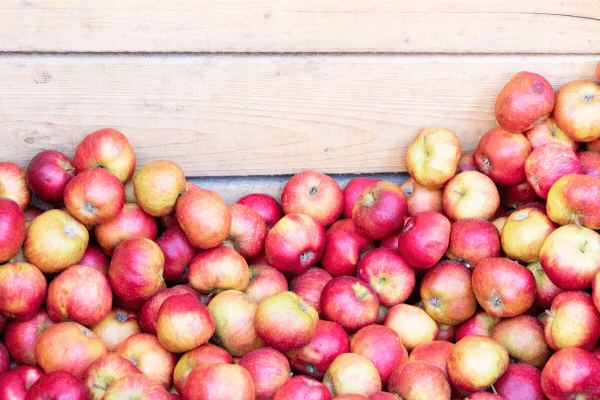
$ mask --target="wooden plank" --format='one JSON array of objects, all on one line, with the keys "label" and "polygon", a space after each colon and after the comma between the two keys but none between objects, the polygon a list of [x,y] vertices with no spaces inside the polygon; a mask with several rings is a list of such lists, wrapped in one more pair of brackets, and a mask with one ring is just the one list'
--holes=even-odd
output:
[{"label": "wooden plank", "polygon": [[593,0],[496,0],[472,1],[468,0],[340,1],[336,0],[236,1],[154,0],[150,1],[79,0],[0,0],[0,51],[13,52],[375,52],[410,53],[557,53],[597,54],[600,48],[600,2]]},{"label": "wooden plank", "polygon": [[506,82],[518,71],[527,70],[542,74],[556,87],[574,79],[594,79],[597,56],[311,56],[276,56],[220,55],[152,56],[2,55],[0,59],[0,139],[2,159],[16,162],[23,166],[41,149],[54,148],[72,157],[77,144],[86,134],[103,127],[112,127],[126,134],[137,151],[138,167],[152,160],[166,158],[178,162],[189,176],[245,176],[291,174],[307,169],[331,173],[399,172],[404,170],[404,151],[419,130],[427,126],[443,126],[459,134],[464,151],[472,151],[481,135],[496,125],[493,114],[495,98]]}]

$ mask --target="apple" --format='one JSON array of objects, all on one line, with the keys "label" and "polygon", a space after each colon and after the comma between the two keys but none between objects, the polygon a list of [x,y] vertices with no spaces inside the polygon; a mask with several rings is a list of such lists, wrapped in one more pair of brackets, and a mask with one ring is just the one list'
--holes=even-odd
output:
[{"label": "apple", "polygon": [[64,399],[73,400],[88,400],[88,392],[84,382],[79,377],[67,370],[56,370],[45,373],[34,382],[28,390],[24,398],[26,400],[60,400]]},{"label": "apple", "polygon": [[189,241],[182,228],[177,224],[166,229],[162,235],[158,238],[155,241],[162,251],[164,255],[165,259],[163,270],[163,277],[165,281],[178,283],[187,282],[189,264],[193,257],[197,254],[198,250]]},{"label": "apple", "polygon": [[413,177],[410,177],[399,185],[404,192],[407,198],[408,215],[412,216],[425,211],[434,211],[439,213],[443,213],[443,188],[431,189],[417,183]]},{"label": "apple", "polygon": [[146,400],[170,400],[171,398],[169,394],[162,386],[146,376],[142,374],[132,374],[117,380],[108,387],[102,399],[105,400],[135,399]]},{"label": "apple", "polygon": [[593,230],[585,227],[579,227],[572,224],[568,224],[559,227],[548,236],[540,251],[539,258],[540,264],[551,281],[560,288],[566,290],[586,289],[591,287],[594,276],[600,268],[600,234]]},{"label": "apple", "polygon": [[260,263],[258,264],[250,265],[249,268],[250,273],[249,282],[244,292],[249,298],[257,304],[265,298],[277,293],[290,290],[286,277],[278,270],[266,263]]},{"label": "apple", "polygon": [[350,352],[350,340],[346,332],[340,324],[325,320],[319,320],[317,323],[316,333],[310,343],[300,349],[291,351],[285,353],[290,365],[297,370],[316,379],[322,379],[330,365],[337,356],[341,354]]},{"label": "apple", "polygon": [[[176,209],[173,209],[169,214],[157,217],[162,227],[166,229],[170,227],[175,225],[179,225],[179,221],[178,221],[176,213]],[[185,187],[184,192],[197,189],[202,189],[198,185],[190,181],[185,181]],[[137,199],[134,201],[137,202]]]},{"label": "apple", "polygon": [[537,195],[543,199],[547,199],[549,190],[556,181],[563,176],[569,174],[582,174],[582,165],[578,157],[574,151],[566,145],[558,142],[550,142],[539,147],[532,151],[525,163],[525,172],[528,182],[534,189]]},{"label": "apple", "polygon": [[136,158],[134,149],[124,134],[112,128],[104,128],[89,134],[83,138],[76,148],[73,163],[77,173],[90,169],[98,167],[102,167],[116,176],[123,183],[127,182],[133,174],[136,166]]},{"label": "apple", "polygon": [[90,400],[101,400],[105,393],[112,383],[117,381],[127,376],[142,373],[131,361],[113,352],[109,352],[91,363],[82,378],[86,385],[90,395]]},{"label": "apple", "polygon": [[38,153],[30,160],[26,171],[28,188],[42,201],[53,205],[60,205],[63,201],[63,191],[65,186],[75,175],[75,167],[69,158],[62,153],[56,150],[43,150]]},{"label": "apple", "polygon": [[98,246],[92,244],[88,244],[81,259],[76,263],[79,265],[86,265],[94,268],[103,273],[103,275],[107,276],[110,263],[108,258],[102,251]]},{"label": "apple", "polygon": [[255,392],[252,377],[248,371],[243,367],[237,364],[215,363],[202,363],[189,374],[185,384],[181,392],[182,398],[186,400],[202,400],[206,399],[215,400],[251,400],[255,399]]},{"label": "apple", "polygon": [[310,305],[315,308],[319,315],[322,315],[320,300],[323,288],[333,277],[325,270],[319,267],[310,267],[304,272],[291,278],[290,283],[290,290],[294,292]]},{"label": "apple", "polygon": [[495,127],[484,134],[479,140],[476,148],[474,152],[474,158],[480,171],[491,178],[498,186],[510,186],[518,184],[526,180],[525,170],[524,168],[526,160],[531,152],[531,145],[525,136],[521,133],[514,133],[499,127]]},{"label": "apple", "polygon": [[201,293],[217,293],[224,290],[230,289],[244,291],[248,285],[250,276],[249,268],[245,259],[232,248],[225,246],[218,246],[211,249],[201,251],[190,261],[188,269],[188,280],[191,287]]},{"label": "apple", "polygon": [[137,202],[142,209],[151,216],[158,217],[166,216],[174,210],[179,197],[185,192],[186,186],[185,173],[177,163],[169,160],[156,160],[148,163],[141,167],[137,173],[134,180],[134,191]]},{"label": "apple", "polygon": [[506,348],[511,358],[517,362],[529,364],[533,366],[541,369],[553,352],[546,342],[544,332],[544,325],[535,316],[523,314],[517,316],[500,320],[492,329],[491,333],[491,337],[496,340]]},{"label": "apple", "polygon": [[134,172],[132,176],[127,181],[123,183],[124,187],[125,195],[125,203],[137,203],[137,199],[135,196],[134,182],[137,172]]},{"label": "apple", "polygon": [[449,380],[457,389],[469,392],[473,392],[485,389],[495,383],[507,369],[509,364],[509,355],[506,349],[497,341],[487,336],[477,335],[469,335],[456,342],[448,357],[446,368]]},{"label": "apple", "polygon": [[45,309],[42,308],[29,319],[23,321],[11,319],[6,326],[4,334],[4,343],[8,352],[14,361],[21,365],[26,365],[35,366],[37,363],[34,352],[35,345],[40,334],[46,329],[54,324]]},{"label": "apple", "polygon": [[89,232],[83,224],[67,213],[57,209],[51,209],[40,215],[32,221],[28,227],[23,245],[23,253],[28,262],[34,265],[45,273],[57,273],[79,262],[86,250],[89,239]]},{"label": "apple", "polygon": [[197,189],[184,192],[177,201],[175,208],[176,216],[181,227],[192,245],[200,249],[209,249],[219,245],[228,237],[231,227],[232,216],[227,206],[221,196],[215,192],[204,189]]},{"label": "apple", "polygon": [[120,213],[113,219],[105,223],[99,224],[94,227],[94,235],[104,253],[112,257],[115,247],[123,240],[135,237],[144,237],[152,240],[156,239],[158,231],[158,224],[155,218],[146,213],[135,203],[126,203]]},{"label": "apple", "polygon": [[409,362],[396,368],[391,374],[388,386],[388,391],[395,394],[406,400],[432,399],[447,400],[451,400],[451,387],[446,376],[439,367],[428,364],[416,362]]},{"label": "apple", "polygon": [[477,300],[474,293],[471,282],[472,272],[459,261],[445,260],[438,263],[426,272],[422,279],[419,291],[424,310],[437,322],[448,325],[458,325],[474,315],[477,307]]},{"label": "apple", "polygon": [[106,347],[100,338],[93,332],[79,323],[73,322],[62,322],[51,326],[44,330],[39,336],[34,349],[35,357],[39,365],[46,373],[58,370],[66,370],[81,378],[90,364],[98,358],[107,353]]},{"label": "apple", "polygon": [[464,337],[470,335],[478,335],[491,336],[491,331],[493,327],[500,319],[499,317],[493,317],[483,310],[479,310],[470,318],[456,327],[455,341],[458,341]]},{"label": "apple", "polygon": [[538,124],[524,132],[523,133],[530,143],[533,150],[549,142],[558,142],[566,145],[574,151],[577,151],[579,143],[568,136],[559,128],[552,117],[548,117]]},{"label": "apple", "polygon": [[586,292],[574,290],[570,290],[557,295],[552,302],[551,308],[547,313],[544,329],[545,337],[547,344],[555,351],[569,347],[579,347],[589,351],[593,350],[600,336],[600,314],[598,310],[595,306],[591,295]]},{"label": "apple", "polygon": [[277,200],[271,195],[259,193],[250,193],[238,199],[237,203],[245,205],[253,209],[261,215],[266,224],[267,230],[268,231],[274,226],[277,221],[283,217],[283,211],[281,206]]},{"label": "apple", "polygon": [[121,212],[124,206],[124,187],[118,178],[107,170],[103,168],[93,168],[82,172],[78,174],[66,184],[63,193],[63,199],[67,211],[85,225],[98,225],[109,221],[117,217]]},{"label": "apple", "polygon": [[74,265],[63,271],[50,282],[47,293],[46,306],[51,319],[56,323],[72,320],[88,327],[99,323],[111,310],[113,298],[110,284],[106,276],[92,267],[81,265]]},{"label": "apple", "polygon": [[404,303],[401,303],[390,308],[385,318],[383,325],[392,329],[396,332],[405,348],[410,352],[420,344],[432,341],[436,339],[438,332],[438,326],[434,319],[427,314],[422,308]]},{"label": "apple", "polygon": [[527,203],[533,202],[540,199],[539,198],[535,190],[527,180],[515,185],[503,187],[498,187],[501,205],[510,209],[513,209]]},{"label": "apple", "polygon": [[382,383],[376,367],[368,358],[362,355],[354,353],[342,353],[335,358],[327,370],[323,379],[323,382],[328,388],[334,398],[341,395],[348,394],[358,394],[366,396],[382,390]]},{"label": "apple", "polygon": [[14,262],[0,265],[0,294],[0,312],[4,317],[22,320],[26,320],[34,316],[38,311],[44,302],[47,291],[47,282],[45,277],[40,270],[31,264],[26,263]]},{"label": "apple", "polygon": [[576,80],[567,83],[558,88],[555,94],[555,104],[552,115],[559,128],[572,139],[579,142],[589,142],[594,140],[600,138],[600,85],[592,81],[584,80]]},{"label": "apple", "polygon": [[462,152],[457,167],[456,174],[466,171],[479,171],[476,163],[474,159],[473,152]]},{"label": "apple", "polygon": [[353,209],[352,220],[356,227],[362,235],[371,239],[378,240],[392,235],[400,231],[404,224],[404,220],[408,213],[407,198],[402,189],[397,185],[391,182],[385,181],[379,181],[364,189],[358,198]]},{"label": "apple", "polygon": [[23,211],[31,201],[31,193],[27,185],[27,177],[25,172],[21,166],[13,162],[0,162],[0,198],[9,198],[16,202]]},{"label": "apple", "polygon": [[164,262],[164,256],[159,246],[153,241],[149,239],[140,237],[135,237],[123,241],[115,248],[108,272],[108,276],[111,287],[116,295],[126,300],[138,301],[147,299],[161,289],[164,284],[162,277],[162,270]]},{"label": "apple", "polygon": [[501,238],[502,249],[509,258],[524,263],[529,263],[539,259],[541,249],[546,239],[558,226],[547,216],[546,212],[535,208],[524,208],[513,212],[508,216],[503,226]]},{"label": "apple", "polygon": [[600,398],[600,360],[590,352],[576,347],[571,347],[557,351],[552,355],[542,370],[540,380],[542,390],[545,396],[551,399],[589,399]]},{"label": "apple", "polygon": [[451,222],[442,214],[435,211],[427,211],[418,214],[407,219],[399,236],[398,246],[398,250],[402,258],[412,267],[416,269],[426,269],[430,268],[438,262],[444,255],[448,247],[451,228]]},{"label": "apple", "polygon": [[138,315],[135,311],[117,307],[113,307],[109,312],[100,322],[91,327],[92,331],[100,337],[107,347],[107,351],[112,352],[116,351],[121,344],[130,336],[141,332],[140,326],[138,322]]},{"label": "apple", "polygon": [[120,346],[115,353],[129,360],[142,372],[152,380],[160,385],[165,389],[169,389],[172,385],[172,378],[177,359],[176,355],[170,352],[163,347],[156,336],[148,333],[140,333],[129,336]]},{"label": "apple", "polygon": [[215,322],[215,333],[213,340],[235,357],[241,357],[251,351],[265,346],[265,342],[257,333],[254,318],[258,305],[251,300],[245,293],[235,290],[227,290],[219,293],[210,300],[208,308]]},{"label": "apple", "polygon": [[581,164],[581,174],[595,177],[600,179],[600,153],[593,151],[582,151],[576,154],[578,159]]},{"label": "apple", "polygon": [[512,317],[523,313],[532,306],[536,298],[536,284],[534,275],[531,271],[514,261],[507,258],[497,257],[483,260],[472,273],[472,287],[478,302],[487,313],[493,317]]},{"label": "apple", "polygon": [[0,398],[8,400],[24,400],[28,390],[44,373],[41,369],[31,366],[18,366],[3,374],[0,374]]},{"label": "apple", "polygon": [[361,354],[370,360],[375,366],[380,376],[383,387],[387,387],[390,377],[395,369],[408,361],[408,353],[406,349],[403,345],[397,333],[392,329],[385,326],[372,324],[364,327],[355,333],[350,344],[350,350],[352,353]]},{"label": "apple", "polygon": [[181,284],[179,285],[173,286],[160,291],[148,298],[139,309],[139,314],[138,318],[141,331],[147,333],[156,334],[156,323],[158,316],[159,310],[165,300],[171,296],[185,294],[193,294],[199,297],[199,295],[194,289],[187,285]]},{"label": "apple", "polygon": [[376,392],[368,396],[368,400],[398,400],[399,398],[400,397],[395,394],[385,391],[381,390],[383,391]]},{"label": "apple", "polygon": [[484,392],[480,391],[470,394],[467,398],[466,396],[465,400],[505,400],[505,398],[496,394],[489,392]]},{"label": "apple", "polygon": [[408,300],[416,285],[415,271],[404,260],[397,252],[386,248],[376,248],[365,254],[358,263],[357,273],[357,277],[363,281],[368,283],[378,296],[381,305],[390,307]]},{"label": "apple", "polygon": [[0,264],[6,262],[17,253],[22,246],[25,239],[26,229],[24,214],[20,207],[14,200],[7,198],[0,198]]},{"label": "apple", "polygon": [[526,267],[534,274],[537,288],[537,293],[535,303],[539,308],[549,309],[554,298],[560,293],[564,291],[564,290],[557,286],[551,281],[541,265],[540,259],[526,265]]},{"label": "apple", "polygon": [[524,71],[520,71],[509,80],[498,95],[495,105],[495,117],[498,122],[503,128],[512,133],[516,133],[524,131],[538,124],[548,117],[552,111],[555,104],[554,91],[550,83],[542,76],[532,72]]},{"label": "apple", "polygon": [[227,206],[231,214],[232,219],[230,231],[228,236],[222,244],[232,248],[237,251],[240,255],[246,259],[257,256],[262,250],[267,231],[265,222],[260,214],[248,206],[240,204],[232,204]]},{"label": "apple", "polygon": [[451,342],[453,343],[455,341],[456,327],[455,325],[450,325],[442,324],[438,322],[437,324],[438,326],[438,333],[436,337],[436,340]]},{"label": "apple", "polygon": [[558,179],[551,188],[548,194],[546,206],[547,214],[551,220],[560,225],[573,224],[581,225],[593,229],[600,229],[600,203],[596,201],[600,193],[600,179],[590,176],[578,174],[567,174]]},{"label": "apple", "polygon": [[354,206],[360,195],[365,189],[374,183],[380,181],[380,179],[367,177],[354,177],[347,183],[343,190],[344,205],[344,209],[342,215],[343,219],[351,219]]},{"label": "apple", "polygon": [[173,353],[181,353],[189,351],[207,342],[212,336],[215,330],[215,324],[207,308],[201,302],[197,296],[190,294],[182,294],[168,297],[162,304],[159,309],[156,324],[157,337],[160,343],[169,351]]},{"label": "apple", "polygon": [[320,260],[324,252],[326,243],[326,232],[324,226],[314,218],[310,216],[302,214],[287,214],[279,220],[267,234],[265,240],[264,247],[267,259],[270,265],[283,272],[298,275],[304,272],[310,267]]},{"label": "apple", "polygon": [[454,343],[442,340],[434,340],[434,341],[423,343],[415,347],[411,352],[408,358],[408,362],[428,364],[440,368],[447,377],[446,366],[448,357],[454,345]]},{"label": "apple", "polygon": [[332,396],[327,387],[323,384],[315,379],[300,375],[296,375],[289,379],[278,388],[272,400],[331,400]]},{"label": "apple", "polygon": [[437,127],[428,127],[421,130],[409,146],[405,155],[405,163],[408,173],[421,185],[431,189],[437,189],[442,188],[447,181],[455,175],[457,165],[461,155],[461,150],[460,141],[456,134],[448,129]]},{"label": "apple", "polygon": [[237,364],[245,368],[251,375],[255,392],[255,398],[258,400],[269,400],[273,398],[278,388],[290,378],[291,372],[290,364],[284,354],[270,347],[265,347],[259,349],[253,350],[242,357]]},{"label": "apple", "polygon": [[234,359],[226,350],[212,343],[206,343],[192,350],[185,353],[178,360],[173,373],[173,380],[174,386],[179,393],[181,393],[188,375],[196,366],[202,363],[223,363],[234,364]]},{"label": "apple", "polygon": [[366,283],[355,277],[345,276],[335,277],[326,284],[322,291],[320,301],[321,310],[324,318],[331,321],[339,323],[347,332],[355,332],[363,327],[374,323],[378,315],[379,309],[379,300],[377,295],[373,289]]},{"label": "apple", "polygon": [[524,400],[545,400],[546,398],[542,390],[541,383],[541,370],[528,364],[518,363],[511,363],[508,367],[507,371],[498,379],[494,385],[496,392],[505,399]]},{"label": "apple", "polygon": [[501,239],[499,231],[492,222],[475,218],[460,219],[452,223],[450,233],[448,247],[445,255],[450,259],[457,260],[461,262],[469,268],[474,269],[484,259],[495,257],[499,257],[501,253]]},{"label": "apple", "polygon": [[327,236],[325,249],[320,261],[323,268],[325,270],[333,276],[341,276],[345,275],[352,276],[356,275],[357,266],[363,254],[374,248],[374,241],[363,236],[355,226],[351,219],[343,219],[334,222],[326,232]]},{"label": "apple", "polygon": [[281,202],[282,208],[285,214],[292,214],[292,213],[309,215],[314,218],[325,227],[329,226],[340,217],[344,209],[344,196],[342,190],[337,182],[329,176],[322,173],[310,170],[305,170],[291,177],[284,186],[281,193]]},{"label": "apple", "polygon": [[444,209],[444,213],[452,222],[464,218],[477,218],[487,220],[494,215],[500,204],[499,192],[496,185],[489,177],[482,173],[477,171],[466,171],[458,174],[451,178],[444,187],[443,201]]},{"label": "apple", "polygon": [[290,351],[299,349],[309,344],[316,334],[316,328],[319,317],[317,311],[300,297],[291,291],[286,291],[275,294],[266,298],[259,303],[254,314],[254,325],[258,336],[264,340],[266,344],[282,352]]}]

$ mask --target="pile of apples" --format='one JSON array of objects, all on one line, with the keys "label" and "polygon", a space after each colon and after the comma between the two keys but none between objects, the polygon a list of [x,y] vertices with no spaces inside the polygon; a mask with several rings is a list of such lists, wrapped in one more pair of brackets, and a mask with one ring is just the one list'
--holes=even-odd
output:
[{"label": "pile of apples", "polygon": [[355,177],[343,189],[331,176],[308,170],[296,174],[284,185],[280,202],[272,196],[254,192],[229,205],[218,194],[187,181],[183,169],[171,160],[150,161],[136,171],[135,151],[124,134],[109,128],[90,133],[78,144],[72,160],[56,150],[41,150],[24,169],[12,162],[0,162],[0,358],[0,399],[182,399],[186,400],[469,399],[600,399],[600,85],[593,81],[572,81],[555,90],[545,78],[532,72],[518,72],[499,93],[495,109],[498,126],[482,135],[473,154],[463,152],[456,133],[436,126],[423,129],[408,148],[405,161],[410,177],[400,184],[368,177]]}]

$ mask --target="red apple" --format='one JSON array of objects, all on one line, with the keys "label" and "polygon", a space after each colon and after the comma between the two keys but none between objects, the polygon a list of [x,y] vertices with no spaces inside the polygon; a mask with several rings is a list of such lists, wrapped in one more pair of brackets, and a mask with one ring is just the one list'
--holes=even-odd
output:
[{"label": "red apple", "polygon": [[593,151],[583,151],[576,154],[578,159],[581,164],[581,174],[595,177],[596,178],[600,178],[600,153]]},{"label": "red apple", "polygon": [[244,292],[249,298],[257,304],[261,302],[265,298],[277,293],[290,290],[286,277],[278,270],[266,263],[260,263],[249,266],[250,273],[249,282]]},{"label": "red apple", "polygon": [[569,174],[582,174],[582,166],[580,160],[573,150],[564,144],[556,142],[550,142],[539,147],[532,151],[525,163],[525,172],[528,182],[534,189],[537,195],[543,199],[547,199],[549,190],[556,181],[563,176]]},{"label": "red apple", "polygon": [[466,171],[479,171],[472,152],[467,153],[463,151],[459,160],[457,167],[456,174]]},{"label": "red apple", "polygon": [[223,363],[234,364],[234,359],[226,350],[211,343],[206,343],[190,351],[183,354],[178,361],[173,372],[173,376],[174,386],[179,393],[181,393],[190,372],[198,365],[202,363]]},{"label": "red apple", "polygon": [[294,292],[310,305],[315,308],[319,315],[322,315],[320,300],[323,288],[333,277],[328,272],[321,268],[317,267],[309,267],[306,271],[299,275],[293,277],[290,282],[290,290]]},{"label": "red apple", "polygon": [[104,400],[118,400],[126,398],[133,398],[143,400],[172,400],[171,394],[158,384],[142,374],[135,374],[133,375],[129,375],[118,380],[109,386],[102,398]]},{"label": "red apple", "polygon": [[8,323],[4,335],[4,342],[9,353],[13,360],[22,365],[28,365],[33,366],[37,365],[34,351],[35,345],[40,334],[46,329],[54,324],[45,309],[41,308],[32,318],[22,321],[11,319]]},{"label": "red apple", "polygon": [[560,225],[573,224],[581,225],[593,229],[600,229],[600,202],[596,201],[600,193],[600,179],[591,176],[576,174],[568,174],[563,176],[555,182],[548,193],[546,208],[547,214],[551,220]]},{"label": "red apple", "polygon": [[510,363],[507,370],[494,384],[495,391],[506,400],[545,400],[546,398],[542,390],[541,383],[541,370],[528,364],[516,363]]},{"label": "red apple", "polygon": [[448,258],[457,260],[463,263],[469,268],[474,269],[484,259],[495,257],[499,257],[501,253],[501,245],[500,234],[498,230],[492,222],[480,219],[470,218],[465,218],[453,222],[451,227],[449,239],[448,249],[445,254]]},{"label": "red apple", "polygon": [[255,399],[255,394],[254,387],[251,375],[244,367],[235,364],[217,363],[202,363],[189,374],[185,384],[181,392],[183,400],[202,400],[206,399],[215,400],[251,400]]},{"label": "red apple", "polygon": [[111,384],[127,376],[142,373],[131,361],[113,352],[109,352],[92,362],[84,374],[83,379],[89,391],[91,400],[101,400]]},{"label": "red apple", "polygon": [[551,399],[591,399],[600,398],[600,360],[590,352],[576,347],[572,347],[558,351],[552,355],[544,367],[541,373],[541,387],[545,396]]},{"label": "red apple", "polygon": [[376,178],[362,177],[354,177],[347,183],[343,190],[344,204],[344,209],[342,215],[344,219],[351,219],[354,206],[361,193],[368,187],[374,183],[381,180]]},{"label": "red apple", "polygon": [[200,293],[217,293],[224,290],[230,289],[244,291],[248,285],[250,276],[249,268],[245,259],[232,248],[225,246],[218,246],[211,249],[201,251],[189,261],[188,276],[189,285]]},{"label": "red apple", "polygon": [[539,200],[539,198],[535,190],[528,181],[525,181],[515,185],[503,187],[498,187],[500,196],[501,206],[511,209],[521,206],[521,205]]},{"label": "red apple", "polygon": [[45,277],[40,270],[31,264],[16,262],[0,265],[0,292],[3,294],[0,297],[0,312],[3,316],[20,320],[26,320],[34,316],[38,311],[44,302],[47,291],[47,282]]},{"label": "red apple", "polygon": [[20,207],[14,200],[7,198],[0,198],[0,263],[5,263],[19,251],[25,239],[26,229],[24,214]]},{"label": "red apple", "polygon": [[333,397],[348,394],[359,394],[364,396],[368,396],[374,393],[382,390],[382,384],[376,367],[367,357],[354,353],[343,353],[335,358],[327,370],[323,379],[323,383],[327,386]]},{"label": "red apple", "polygon": [[392,235],[400,231],[404,224],[404,219],[408,213],[407,200],[403,190],[397,185],[391,182],[385,181],[378,181],[365,189],[358,198],[353,209],[352,220],[356,227],[362,235],[368,238],[378,240]]},{"label": "red apple", "polygon": [[223,243],[223,244],[232,248],[246,259],[257,256],[262,250],[267,231],[265,222],[258,212],[247,206],[240,204],[232,204],[227,206],[231,214],[232,218],[230,231],[228,236]]},{"label": "red apple", "polygon": [[548,117],[538,124],[524,132],[523,132],[525,136],[529,141],[533,150],[549,142],[558,142],[566,145],[574,151],[577,151],[579,143],[568,136],[558,127],[552,117]]},{"label": "red apple", "polygon": [[522,314],[514,317],[502,319],[492,328],[491,337],[503,345],[507,350],[511,358],[517,362],[525,363],[541,369],[544,365],[552,353],[552,351],[546,342],[544,334],[544,325],[536,317],[526,314]]},{"label": "red apple", "polygon": [[405,155],[405,163],[408,173],[421,185],[431,189],[437,189],[442,188],[447,181],[455,175],[457,165],[461,155],[461,148],[459,139],[455,133],[447,129],[438,127],[427,127],[419,132],[408,148]]},{"label": "red apple", "polygon": [[155,217],[159,217],[166,216],[174,210],[179,197],[186,189],[185,173],[177,163],[169,160],[156,160],[148,163],[141,167],[137,173],[134,180],[134,192],[138,203],[145,212]]},{"label": "red apple", "polygon": [[571,139],[581,142],[588,142],[600,138],[600,85],[592,81],[584,80],[576,80],[567,83],[558,88],[555,94],[555,106],[552,115],[556,123]]},{"label": "red apple", "polygon": [[455,337],[455,341],[458,341],[464,337],[470,335],[479,335],[490,336],[493,326],[501,319],[498,317],[493,317],[481,309],[475,313],[472,317],[457,326]]},{"label": "red apple", "polygon": [[351,219],[344,219],[334,222],[327,231],[326,246],[320,261],[323,268],[333,276],[341,276],[345,275],[352,276],[356,275],[356,269],[362,255],[374,248],[374,241],[363,236],[356,228]]},{"label": "red apple", "polygon": [[564,290],[557,286],[551,281],[541,265],[541,262],[538,260],[525,266],[534,274],[537,288],[537,292],[535,304],[540,308],[549,309],[553,299]]},{"label": "red apple", "polygon": [[88,400],[88,392],[84,382],[77,375],[65,370],[54,370],[46,373],[34,382],[28,390],[24,398],[26,400],[60,400],[64,399],[73,400]]},{"label": "red apple", "polygon": [[31,366],[18,366],[3,374],[0,374],[0,398],[8,400],[24,400],[28,390],[44,373],[41,369]]},{"label": "red apple", "polygon": [[281,202],[282,208],[285,214],[289,214],[296,213],[308,215],[314,218],[325,227],[330,225],[339,218],[343,211],[344,207],[344,198],[342,190],[337,182],[329,176],[319,172],[309,170],[305,170],[291,177],[282,189],[281,198]]},{"label": "red apple", "polygon": [[139,314],[138,318],[140,327],[143,332],[156,335],[156,322],[159,310],[165,300],[171,296],[185,294],[190,294],[199,295],[196,291],[187,285],[180,284],[180,285],[173,286],[160,291],[153,295],[145,301],[139,310]]},{"label": "red apple", "polygon": [[443,212],[443,192],[442,188],[435,189],[431,189],[417,183],[415,179],[410,177],[399,185],[404,192],[407,198],[408,215],[412,216],[425,211],[433,211],[441,213]]},{"label": "red apple", "polygon": [[401,256],[411,267],[419,269],[425,269],[430,268],[438,262],[444,255],[448,247],[451,228],[451,222],[443,214],[433,211],[426,211],[411,217],[406,221],[398,239],[398,250]]},{"label": "red apple", "polygon": [[239,360],[238,364],[248,370],[252,378],[255,392],[255,398],[258,400],[269,400],[273,398],[278,388],[289,379],[291,372],[290,364],[284,354],[270,347],[264,347],[253,351],[245,355]]},{"label": "red apple", "polygon": [[502,249],[509,258],[524,263],[532,262],[540,258],[540,251],[546,239],[558,226],[546,215],[545,211],[531,207],[513,211],[507,218],[504,224],[501,236]]},{"label": "red apple", "polygon": [[440,368],[445,375],[447,374],[446,369],[447,360],[454,345],[454,343],[441,340],[435,340],[430,342],[420,344],[413,349],[408,357],[408,361],[422,363],[432,365]]},{"label": "red apple", "polygon": [[108,270],[110,263],[108,258],[102,251],[99,247],[92,244],[88,244],[81,259],[76,263],[79,265],[86,265],[94,268],[101,272],[106,276],[108,275]]},{"label": "red apple", "polygon": [[465,218],[477,218],[487,220],[494,215],[500,204],[499,193],[495,183],[486,175],[477,171],[466,171],[456,175],[448,181],[444,188],[443,202],[445,215],[452,221]]},{"label": "red apple", "polygon": [[240,198],[236,203],[245,205],[253,209],[261,215],[266,224],[267,231],[271,229],[275,224],[283,215],[283,211],[278,201],[272,196],[267,194],[251,193]]},{"label": "red apple", "polygon": [[165,281],[172,282],[186,282],[188,277],[188,267],[191,260],[196,255],[198,251],[189,241],[185,233],[179,225],[175,225],[166,229],[164,233],[158,238],[155,241],[163,252],[165,259],[163,270],[163,277]]},{"label": "red apple", "polygon": [[13,162],[0,162],[0,198],[9,198],[16,202],[23,211],[26,208],[31,199],[31,193],[27,185],[27,177],[25,172],[21,166]]},{"label": "red apple", "polygon": [[141,332],[141,331],[138,321],[138,314],[134,311],[116,307],[107,314],[105,318],[91,328],[93,332],[97,334],[104,342],[109,352],[113,352],[117,350],[120,345],[130,336]]},{"label": "red apple", "polygon": [[388,386],[389,392],[399,395],[402,399],[409,400],[430,399],[451,400],[451,387],[446,377],[441,369],[435,366],[428,364],[416,362],[409,362],[396,368],[391,375]]},{"label": "red apple", "polygon": [[301,375],[296,375],[287,380],[283,385],[281,385],[275,393],[273,400],[331,400],[332,396],[327,387],[317,380]]},{"label": "red apple", "polygon": [[420,344],[432,341],[436,339],[438,332],[438,326],[434,319],[429,316],[423,309],[412,305],[401,303],[390,308],[384,320],[383,325],[392,329],[396,332],[405,348],[410,352]]},{"label": "red apple", "polygon": [[58,205],[62,204],[64,187],[75,175],[75,167],[69,158],[62,153],[56,150],[42,150],[33,157],[30,161],[27,168],[27,184],[30,190],[41,200],[49,204]]},{"label": "red apple", "polygon": [[398,400],[399,398],[400,397],[395,394],[385,391],[381,390],[383,391],[376,392],[368,396],[368,400]]},{"label": "red apple", "polygon": [[514,75],[504,87],[501,91],[496,100],[495,109],[495,117],[499,124],[505,129],[513,133],[521,132],[531,128],[548,117],[553,109],[555,100],[554,95],[554,91],[550,83],[542,76],[533,72],[521,71]]}]

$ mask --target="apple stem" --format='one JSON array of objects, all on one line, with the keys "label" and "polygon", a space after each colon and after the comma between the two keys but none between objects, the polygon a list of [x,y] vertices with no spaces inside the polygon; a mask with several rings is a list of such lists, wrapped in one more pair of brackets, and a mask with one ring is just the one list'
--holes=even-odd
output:
[{"label": "apple stem", "polygon": [[574,221],[580,230],[582,229],[582,226],[579,220],[578,215],[579,214],[575,214],[574,219]]},{"label": "apple stem", "polygon": [[429,155],[429,153],[427,149],[427,143],[426,145],[427,136],[423,136],[424,144],[425,151],[427,155],[428,157]]},{"label": "apple stem", "polygon": [[492,390],[495,395],[499,395],[498,394],[493,384],[492,383],[491,388]]}]

